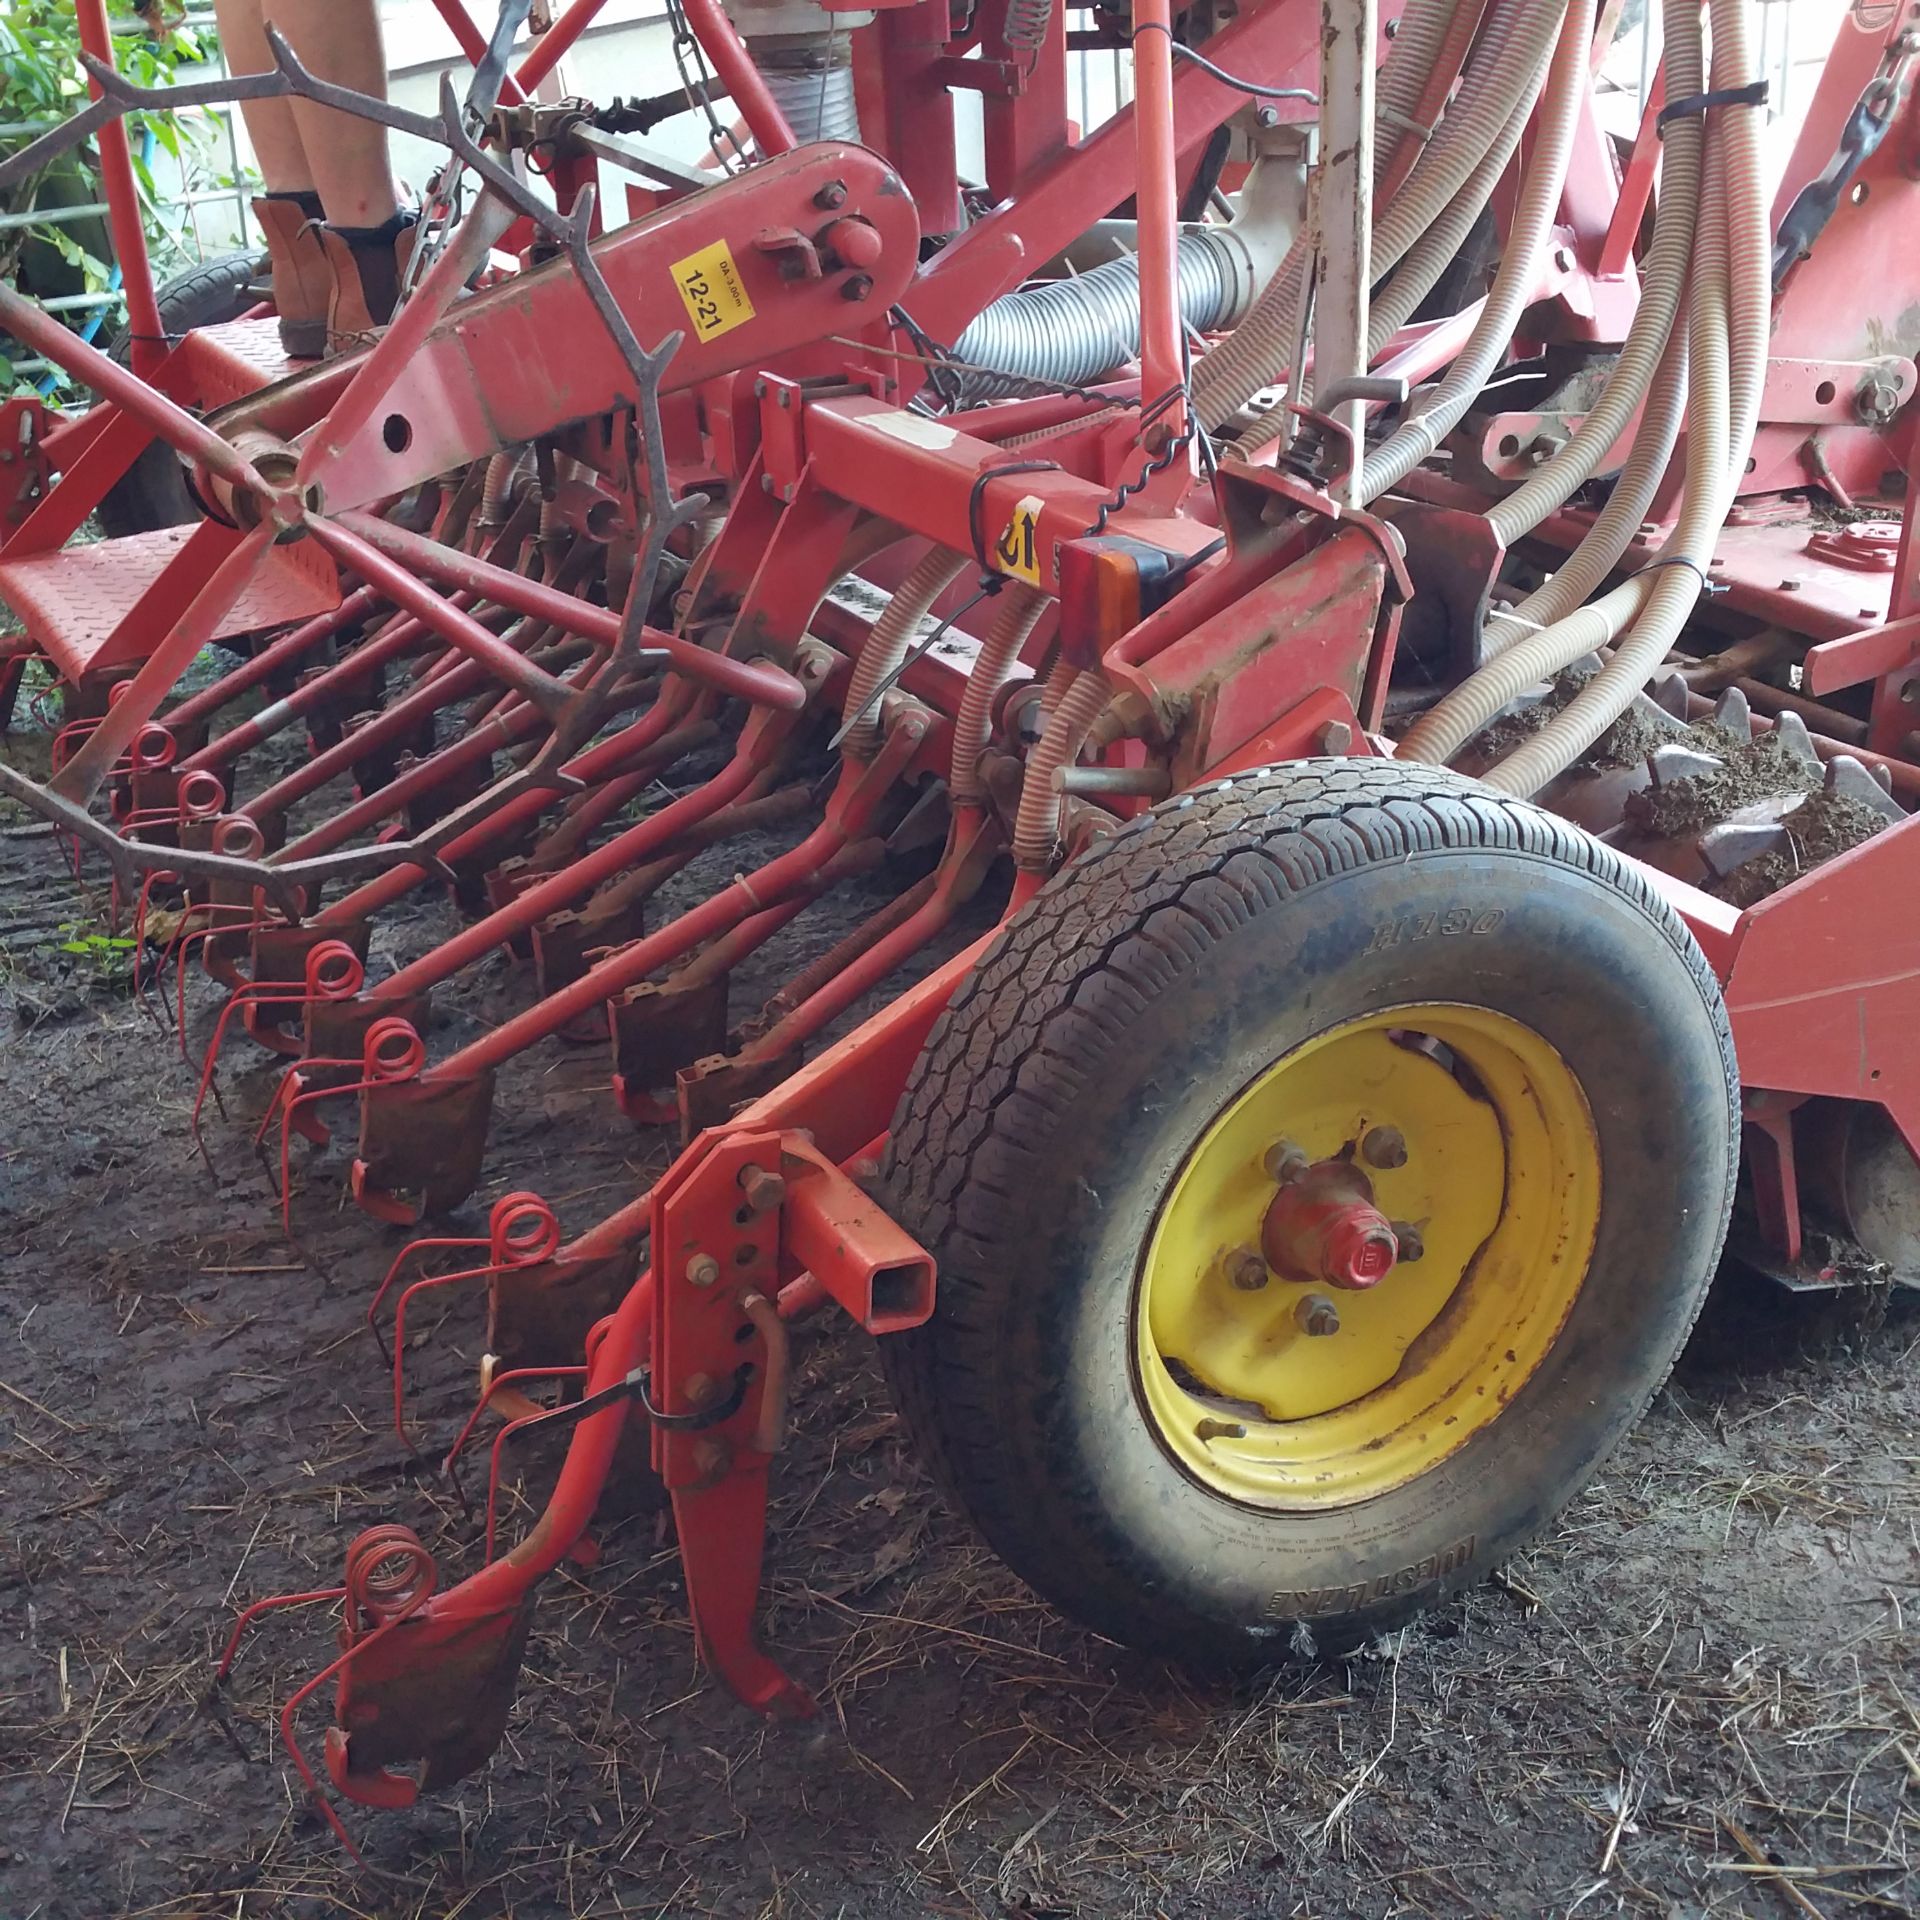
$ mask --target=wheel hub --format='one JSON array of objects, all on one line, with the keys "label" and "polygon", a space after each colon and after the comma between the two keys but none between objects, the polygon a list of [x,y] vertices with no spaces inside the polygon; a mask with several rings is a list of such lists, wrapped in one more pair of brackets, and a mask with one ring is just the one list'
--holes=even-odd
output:
[{"label": "wheel hub", "polygon": [[1591,1114],[1571,1070],[1537,1033],[1490,1009],[1435,1003],[1396,1009],[1342,1025],[1285,1055],[1231,1101],[1199,1138],[1163,1200],[1140,1265],[1134,1314],[1137,1396],[1161,1443],[1187,1473],[1226,1496],[1261,1506],[1308,1507],[1367,1499],[1425,1473],[1491,1421],[1551,1348],[1585,1276],[1598,1217],[1600,1170]]}]

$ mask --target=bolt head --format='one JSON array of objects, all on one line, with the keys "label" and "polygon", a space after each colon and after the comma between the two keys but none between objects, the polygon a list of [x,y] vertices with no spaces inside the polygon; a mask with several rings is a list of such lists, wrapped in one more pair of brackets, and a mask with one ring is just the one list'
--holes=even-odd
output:
[{"label": "bolt head", "polygon": [[1398,1259],[1401,1263],[1417,1262],[1425,1256],[1424,1240],[1420,1228],[1413,1223],[1395,1221],[1392,1225],[1392,1231],[1397,1245]]},{"label": "bolt head", "polygon": [[842,284],[840,290],[842,299],[851,302],[857,302],[865,300],[871,292],[874,284],[871,276],[861,273],[851,274]]},{"label": "bolt head", "polygon": [[831,211],[843,206],[847,198],[847,188],[843,181],[833,180],[824,184],[813,196],[815,206],[824,211]]},{"label": "bolt head", "polygon": [[1264,1256],[1258,1251],[1249,1247],[1242,1247],[1230,1254],[1226,1264],[1227,1277],[1236,1289],[1249,1292],[1261,1290],[1269,1284],[1271,1275]]},{"label": "bolt head", "polygon": [[721,1270],[719,1262],[712,1254],[703,1253],[693,1256],[688,1262],[684,1274],[689,1284],[703,1288],[712,1286],[719,1280]]},{"label": "bolt head", "polygon": [[1354,742],[1354,729],[1349,723],[1342,721],[1331,721],[1322,726],[1315,735],[1315,743],[1318,753],[1329,756],[1339,756],[1349,754]]},{"label": "bolt head", "polygon": [[741,1170],[738,1180],[746,1205],[755,1214],[762,1214],[778,1208],[783,1203],[787,1183],[779,1173],[756,1165],[748,1165]]},{"label": "bolt head", "polygon": [[1290,1141],[1282,1140],[1274,1144],[1262,1159],[1263,1171],[1278,1185],[1286,1185],[1300,1178],[1310,1167],[1311,1161],[1304,1149]]},{"label": "bolt head", "polygon": [[1404,1135],[1396,1128],[1389,1126],[1379,1126],[1369,1130],[1360,1143],[1360,1156],[1372,1167],[1382,1170],[1392,1170],[1404,1166],[1408,1159],[1408,1150]]},{"label": "bolt head", "polygon": [[1295,1307],[1295,1322],[1306,1336],[1316,1338],[1328,1337],[1340,1331],[1340,1316],[1336,1305],[1327,1295],[1312,1293],[1303,1297]]}]

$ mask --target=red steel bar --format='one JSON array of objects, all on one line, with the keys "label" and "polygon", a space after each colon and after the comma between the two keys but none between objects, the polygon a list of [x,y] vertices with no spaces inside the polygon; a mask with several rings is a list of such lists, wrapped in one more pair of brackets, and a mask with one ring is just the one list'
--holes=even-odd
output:
[{"label": "red steel bar", "polygon": [[[315,539],[343,565],[351,568],[396,604],[406,609],[452,646],[557,720],[571,696],[568,688],[452,602],[433,591],[356,532],[339,523],[316,518],[308,523]],[[502,578],[514,578],[501,569]]]},{"label": "red steel bar", "polygon": [[337,607],[304,623],[236,665],[215,682],[175,704],[164,717],[164,724],[178,730],[210,717],[243,693],[270,678],[276,671],[374,610],[380,598],[372,588],[363,587],[347,595]]},{"label": "red steel bar", "polygon": [[[567,763],[564,771],[584,781],[599,781],[668,734],[674,713],[671,701],[663,698],[647,716]],[[445,862],[471,858],[499,839],[535,821],[559,796],[548,789],[534,789],[520,795],[457,836],[440,851]],[[376,914],[427,878],[430,869],[418,863],[388,869],[316,916],[319,923],[340,924]]]},{"label": "red steel bar", "polygon": [[[124,119],[117,118],[100,128],[95,136],[109,215],[109,224],[127,303],[133,372],[144,382],[169,352],[157,302],[140,203]],[[76,0],[76,13],[82,47],[96,59],[111,67],[114,57],[105,0]],[[88,76],[89,96],[97,100],[103,92],[97,81]]]},{"label": "red steel bar", "polygon": [[606,0],[575,0],[538,40],[514,77],[518,86],[529,98],[603,8]]},{"label": "red steel bar", "polygon": [[789,152],[797,146],[796,138],[741,37],[720,5],[720,0],[683,0],[685,15],[702,48],[743,119],[763,158]]},{"label": "red steel bar", "polygon": [[[711,780],[674,801],[567,868],[525,890],[505,906],[465,928],[428,953],[370,988],[371,999],[400,998],[446,979],[461,968],[530,929],[535,923],[584,895],[627,866],[655,853],[682,829],[741,796],[761,773],[756,757],[741,751]],[[599,1003],[591,996],[565,1017]]]},{"label": "red steel bar", "polygon": [[[333,524],[445,585],[473,590],[493,601],[610,648],[620,633],[620,617],[606,609],[367,514],[348,511]],[[769,662],[742,662],[649,626],[644,633],[644,645],[665,655],[671,667],[725,694],[791,713],[802,710],[808,695],[800,680]]]},{"label": "red steel bar", "polygon": [[[409,652],[420,640],[421,624],[407,618],[372,638],[331,667],[294,687],[284,698],[271,703],[212,740],[182,763],[182,771],[219,771],[297,719],[320,708],[341,691],[360,682],[380,666]],[[330,771],[315,772],[316,756],[284,777],[299,782],[288,798],[312,790],[348,762],[331,763]],[[483,684],[481,669],[460,660],[472,686]],[[408,711],[416,714],[428,709],[418,705]],[[444,704],[454,696],[450,694],[433,704]]]},{"label": "red steel bar", "polygon": [[[1141,308],[1142,399],[1150,406],[1184,386],[1183,327],[1177,277],[1178,200],[1177,159],[1172,89],[1173,78],[1172,33],[1169,0],[1134,0],[1132,19],[1135,72],[1134,129],[1135,135],[1138,274]],[[1185,404],[1177,402],[1158,418],[1169,434],[1177,435],[1185,429]]]}]

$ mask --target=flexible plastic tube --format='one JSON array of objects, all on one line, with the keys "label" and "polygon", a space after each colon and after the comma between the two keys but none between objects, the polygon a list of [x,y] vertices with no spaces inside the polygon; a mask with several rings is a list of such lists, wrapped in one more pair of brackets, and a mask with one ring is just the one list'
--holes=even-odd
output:
[{"label": "flexible plastic tube", "polygon": [[921,558],[889,600],[861,649],[851,678],[844,711],[858,716],[848,729],[844,750],[850,758],[868,759],[879,745],[880,731],[877,692],[905,659],[917,627],[936,599],[970,563],[962,556],[937,547]]},{"label": "flexible plastic tube", "polygon": [[1377,497],[1430,456],[1467,411],[1509,349],[1518,320],[1537,281],[1539,257],[1548,240],[1564,187],[1578,115],[1588,90],[1596,0],[1571,0],[1564,13],[1560,37],[1536,122],[1536,140],[1508,232],[1501,262],[1480,318],[1463,353],[1422,412],[1409,419],[1365,459],[1357,492],[1362,503]]},{"label": "flexible plastic tube", "polygon": [[[1708,559],[1744,471],[1757,418],[1770,314],[1767,235],[1757,136],[1751,108],[1718,109],[1709,129],[1689,326],[1693,384],[1688,416],[1688,472],[1679,518],[1642,612],[1604,667],[1559,714],[1486,776],[1491,786],[1517,795],[1537,792],[1576,759],[1617,719],[1666,656],[1698,599]],[[1714,43],[1711,81],[1715,90],[1744,88],[1753,77],[1747,0],[1713,0],[1710,11]]]},{"label": "flexible plastic tube", "polygon": [[[1642,275],[1639,305],[1615,366],[1589,413],[1567,443],[1488,515],[1502,542],[1510,545],[1559,509],[1591,477],[1644,402],[1676,320],[1692,254],[1700,190],[1703,132],[1699,118],[1685,117],[1670,124],[1664,146],[1659,205]],[[1698,94],[1705,87],[1698,0],[1665,0],[1665,58],[1669,98],[1682,99]]]}]

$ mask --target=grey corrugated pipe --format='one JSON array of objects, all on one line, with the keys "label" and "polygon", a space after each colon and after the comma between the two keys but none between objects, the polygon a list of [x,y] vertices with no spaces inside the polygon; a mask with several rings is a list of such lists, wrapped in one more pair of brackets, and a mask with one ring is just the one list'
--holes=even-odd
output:
[{"label": "grey corrugated pipe", "polygon": [[[1678,638],[1702,591],[1705,566],[1737,492],[1757,422],[1771,320],[1770,235],[1762,181],[1756,112],[1748,107],[1720,109],[1709,131],[1689,327],[1693,385],[1688,417],[1688,471],[1678,520],[1649,592],[1643,610],[1604,666],[1544,729],[1489,772],[1488,783],[1503,791],[1525,796],[1545,786],[1592,745],[1632,702]],[[1712,0],[1712,88],[1738,90],[1754,80],[1747,0]]]},{"label": "grey corrugated pipe", "polygon": [[988,742],[994,701],[1025,644],[1050,602],[1047,595],[1024,583],[1010,583],[1001,590],[998,605],[965,686],[954,723],[948,786],[953,805],[977,804],[985,796],[978,766]]},{"label": "grey corrugated pipe", "polygon": [[[1599,396],[1569,441],[1515,491],[1492,509],[1488,517],[1503,543],[1511,545],[1561,507],[1592,476],[1641,407],[1668,344],[1685,287],[1699,200],[1703,133],[1700,118],[1689,116],[1670,123],[1664,144],[1659,200],[1653,234],[1642,270],[1640,300],[1626,340]],[[1705,87],[1698,0],[1665,0],[1665,45],[1668,98],[1685,100]]]},{"label": "grey corrugated pipe", "polygon": [[[976,367],[1053,384],[1084,385],[1138,357],[1141,328],[1137,256],[1127,254],[1070,277],[1024,287],[995,301],[980,313],[955,343],[956,357]],[[1277,155],[1261,155],[1249,176],[1234,220],[1222,225],[1186,229],[1178,238],[1176,258],[1180,307],[1187,326],[1199,333],[1216,332],[1238,324],[1291,245],[1301,190],[1300,162]],[[1017,386],[980,373],[966,378],[967,399],[980,400],[1014,392]]]},{"label": "grey corrugated pipe", "polygon": [[1550,234],[1565,183],[1579,111],[1587,98],[1596,0],[1574,0],[1567,6],[1549,77],[1536,118],[1536,133],[1499,267],[1480,316],[1461,355],[1421,413],[1405,421],[1364,460],[1357,493],[1361,504],[1377,498],[1430,456],[1464,416],[1510,348],[1516,326],[1538,280],[1539,261]]},{"label": "grey corrugated pipe", "polygon": [[876,750],[880,737],[878,692],[905,659],[916,630],[937,598],[969,564],[965,557],[937,547],[921,558],[889,600],[860,650],[847,693],[844,711],[857,716],[847,731],[844,748],[848,757],[866,759]]}]

